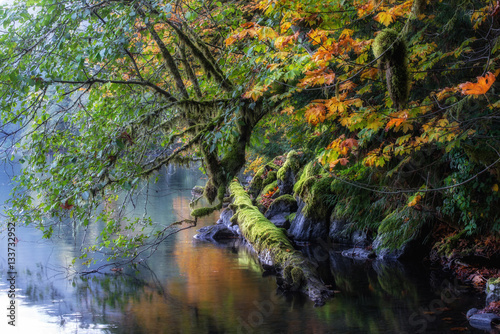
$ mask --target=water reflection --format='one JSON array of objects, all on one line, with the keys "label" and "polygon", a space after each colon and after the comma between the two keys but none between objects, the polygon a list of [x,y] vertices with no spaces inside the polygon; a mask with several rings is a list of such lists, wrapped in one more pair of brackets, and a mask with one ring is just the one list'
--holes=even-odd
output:
[{"label": "water reflection", "polygon": [[[325,257],[313,258],[314,250],[303,249],[319,266],[323,279],[335,289],[336,296],[323,307],[314,308],[313,303],[301,294],[284,295],[277,291],[274,277],[264,274],[253,253],[243,245],[234,244],[224,247],[193,240],[194,229],[184,231],[167,240],[137,273],[129,269],[119,273],[110,272],[85,276],[68,276],[65,268],[80,249],[72,237],[71,226],[52,241],[42,240],[40,234],[30,229],[20,227],[18,249],[19,279],[19,321],[21,332],[66,333],[330,333],[453,333],[462,330],[472,333],[485,333],[468,327],[464,315],[468,308],[481,306],[481,299],[466,293],[468,289],[448,278],[438,271],[430,272],[423,267],[376,261],[361,262],[342,257],[339,249],[332,250]],[[156,223],[164,225],[189,217],[190,188],[203,182],[201,173],[178,169],[164,173],[156,186],[151,188],[148,195],[149,205],[144,207],[145,198],[137,199],[135,207],[128,208],[128,216],[141,216],[146,209]],[[0,253],[1,294],[0,308],[7,304],[5,279],[6,267],[5,251]],[[217,218],[215,214],[200,222],[199,226],[213,223]],[[2,237],[0,248],[5,250],[5,241]],[[0,328],[4,329],[6,325],[2,320]]]}]

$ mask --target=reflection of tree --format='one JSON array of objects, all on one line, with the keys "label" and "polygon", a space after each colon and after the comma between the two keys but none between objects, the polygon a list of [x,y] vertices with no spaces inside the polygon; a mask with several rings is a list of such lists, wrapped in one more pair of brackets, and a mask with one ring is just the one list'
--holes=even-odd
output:
[{"label": "reflection of tree", "polygon": [[320,309],[316,310],[318,317],[338,330],[347,329],[367,333],[377,333],[410,331],[408,320],[411,314],[416,311],[422,300],[423,287],[418,287],[414,271],[399,264],[379,261],[357,261],[344,257],[333,250],[330,254],[330,266],[338,292],[333,300]]}]

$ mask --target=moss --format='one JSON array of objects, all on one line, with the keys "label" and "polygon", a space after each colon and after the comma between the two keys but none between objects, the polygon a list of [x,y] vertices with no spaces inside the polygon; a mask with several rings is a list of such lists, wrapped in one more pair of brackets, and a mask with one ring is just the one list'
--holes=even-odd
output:
[{"label": "moss", "polygon": [[291,195],[287,194],[283,195],[282,195],[277,198],[276,198],[274,202],[284,202],[288,204],[292,204],[296,203],[296,199]]},{"label": "moss", "polygon": [[[274,164],[273,162],[268,163],[257,171],[249,185],[249,192],[252,196],[256,197],[262,190],[262,188],[270,183],[275,181],[277,176],[276,172],[280,167]],[[272,181],[267,181],[268,178],[271,178]]]},{"label": "moss", "polygon": [[404,40],[400,37],[398,32],[392,29],[385,29],[378,33],[373,44],[373,52],[378,61],[379,67],[381,73],[385,72],[387,88],[390,96],[394,104],[398,109],[402,109],[408,100],[410,89],[408,62],[408,53],[407,46]]},{"label": "moss", "polygon": [[294,186],[294,192],[297,197],[302,191],[302,188],[305,182],[313,176],[321,174],[321,171],[319,165],[314,161],[310,162],[304,166],[303,170],[301,171],[298,179]]},{"label": "moss", "polygon": [[217,192],[217,198],[221,204],[224,200],[224,198],[226,191],[226,186],[224,185],[220,185]]},{"label": "moss", "polygon": [[278,228],[272,223],[253,205],[250,198],[243,188],[237,181],[232,181],[229,187],[234,200],[232,206],[235,213],[231,221],[237,222],[244,237],[253,247],[258,252],[260,259],[264,258],[269,259],[272,264],[283,270],[283,275],[288,287],[296,290],[301,289],[307,292],[312,299],[319,303],[325,298],[331,295],[329,291],[319,280],[315,272],[315,268],[305,259],[301,252],[295,250],[283,229]]},{"label": "moss", "polygon": [[286,161],[285,162],[282,167],[278,170],[277,179],[283,181],[288,170],[290,170],[295,174],[299,171],[300,167],[299,155],[296,151],[292,150],[287,155]]},{"label": "moss", "polygon": [[385,217],[380,224],[378,231],[378,238],[380,242],[377,246],[378,251],[385,248],[392,249],[397,249],[402,247],[406,243],[416,238],[419,234],[424,224],[427,219],[427,215],[410,207],[403,207],[395,210]]},{"label": "moss", "polygon": [[291,222],[295,219],[296,215],[296,212],[292,213],[285,218],[290,222]]},{"label": "moss", "polygon": [[217,195],[217,189],[213,183],[214,182],[210,179],[209,179],[206,184],[204,190],[204,195],[210,203],[213,203]]},{"label": "moss", "polygon": [[219,207],[218,206],[215,206],[211,207],[206,207],[195,209],[189,214],[193,217],[194,217],[198,218],[210,215],[210,214],[219,209]]},{"label": "moss", "polygon": [[438,254],[441,255],[448,257],[452,255],[454,253],[458,246],[458,244],[465,235],[467,231],[463,230],[458,233],[445,237],[442,241],[438,243],[434,246],[437,250]]},{"label": "moss", "polygon": [[270,171],[267,176],[263,181],[263,182],[262,186],[265,187],[270,184],[276,181],[277,179],[277,172],[275,171]]},{"label": "moss", "polygon": [[[268,193],[278,187],[277,182],[276,180],[264,187],[261,193],[261,197],[262,196]],[[279,190],[277,190],[275,194],[278,194]]]},{"label": "moss", "polygon": [[300,196],[306,204],[302,210],[302,213],[306,216],[312,218],[327,219],[329,216],[334,203],[330,203],[327,199],[331,193],[331,184],[334,179],[330,177],[311,177],[304,182]]}]

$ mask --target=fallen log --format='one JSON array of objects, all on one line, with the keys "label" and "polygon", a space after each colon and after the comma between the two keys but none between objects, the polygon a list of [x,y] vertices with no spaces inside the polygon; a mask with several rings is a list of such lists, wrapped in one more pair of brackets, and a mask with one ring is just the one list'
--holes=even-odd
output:
[{"label": "fallen log", "polygon": [[280,285],[284,290],[293,291],[301,291],[305,293],[319,306],[323,305],[327,299],[333,297],[333,291],[326,286],[321,280],[318,275],[316,266],[311,263],[301,252],[295,249],[285,233],[283,229],[277,227],[264,216],[252,202],[248,194],[237,180],[231,182],[229,187],[232,198],[232,203],[230,207],[235,214],[230,220],[239,225],[242,235],[250,244],[256,252],[262,264],[274,267],[280,276]]}]

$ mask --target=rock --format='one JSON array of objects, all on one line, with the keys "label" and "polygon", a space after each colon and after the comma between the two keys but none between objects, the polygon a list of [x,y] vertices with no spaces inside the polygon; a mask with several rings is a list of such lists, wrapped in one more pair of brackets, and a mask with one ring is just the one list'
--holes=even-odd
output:
[{"label": "rock", "polygon": [[474,315],[478,313],[480,311],[476,308],[473,308],[469,310],[468,311],[466,315],[467,319],[469,319]]},{"label": "rock", "polygon": [[212,241],[210,242],[226,239],[235,238],[239,236],[232,230],[228,228],[225,224],[217,224],[216,225],[206,226],[198,230],[199,233],[193,237],[199,240]]},{"label": "rock", "polygon": [[500,322],[500,318],[498,315],[491,313],[477,313],[472,315],[469,319],[469,321],[470,325],[476,328],[484,330],[491,330],[492,326],[492,325],[499,324]]},{"label": "rock", "polygon": [[287,217],[298,210],[297,201],[290,195],[282,195],[273,201],[265,213],[265,217],[275,224],[278,228],[279,227],[289,228],[290,223]]},{"label": "rock", "polygon": [[295,173],[290,169],[286,169],[283,173],[283,179],[278,179],[277,182],[280,192],[280,194],[292,194],[293,192],[293,188],[295,181]]},{"label": "rock", "polygon": [[422,251],[422,243],[418,240],[411,240],[404,243],[401,247],[394,249],[385,248],[381,248],[380,245],[382,242],[379,235],[372,243],[373,249],[377,250],[377,257],[384,260],[400,260],[417,258],[427,253]]},{"label": "rock", "polygon": [[370,245],[371,241],[366,232],[358,230],[350,231],[350,227],[353,223],[350,223],[345,220],[331,219],[330,225],[329,236],[332,241],[336,243],[347,245],[351,245],[357,247],[365,247]]},{"label": "rock", "polygon": [[300,166],[299,160],[297,152],[291,150],[287,155],[286,161],[283,165],[278,171],[277,178],[278,182],[277,182],[281,195],[288,194],[293,194],[293,189]]},{"label": "rock", "polygon": [[498,276],[497,278],[493,278],[489,279],[486,285],[486,291],[487,293],[491,293],[500,294],[500,279]]},{"label": "rock", "polygon": [[295,218],[291,223],[288,233],[295,241],[310,241],[314,242],[320,239],[325,237],[328,233],[328,226],[327,221],[319,218],[312,218],[306,216],[302,211],[306,204],[301,200],[299,198],[299,207]]},{"label": "rock", "polygon": [[495,292],[491,292],[487,294],[486,299],[486,305],[488,305],[492,302],[496,302],[500,301],[500,294],[494,293]]},{"label": "rock", "polygon": [[274,225],[278,227],[287,229],[290,227],[290,223],[288,219],[287,218],[288,215],[285,216],[285,214],[278,214],[268,218]]},{"label": "rock", "polygon": [[365,248],[353,248],[346,250],[342,251],[342,255],[345,257],[351,258],[357,260],[364,260],[376,258],[376,254],[373,251],[364,249]]}]

